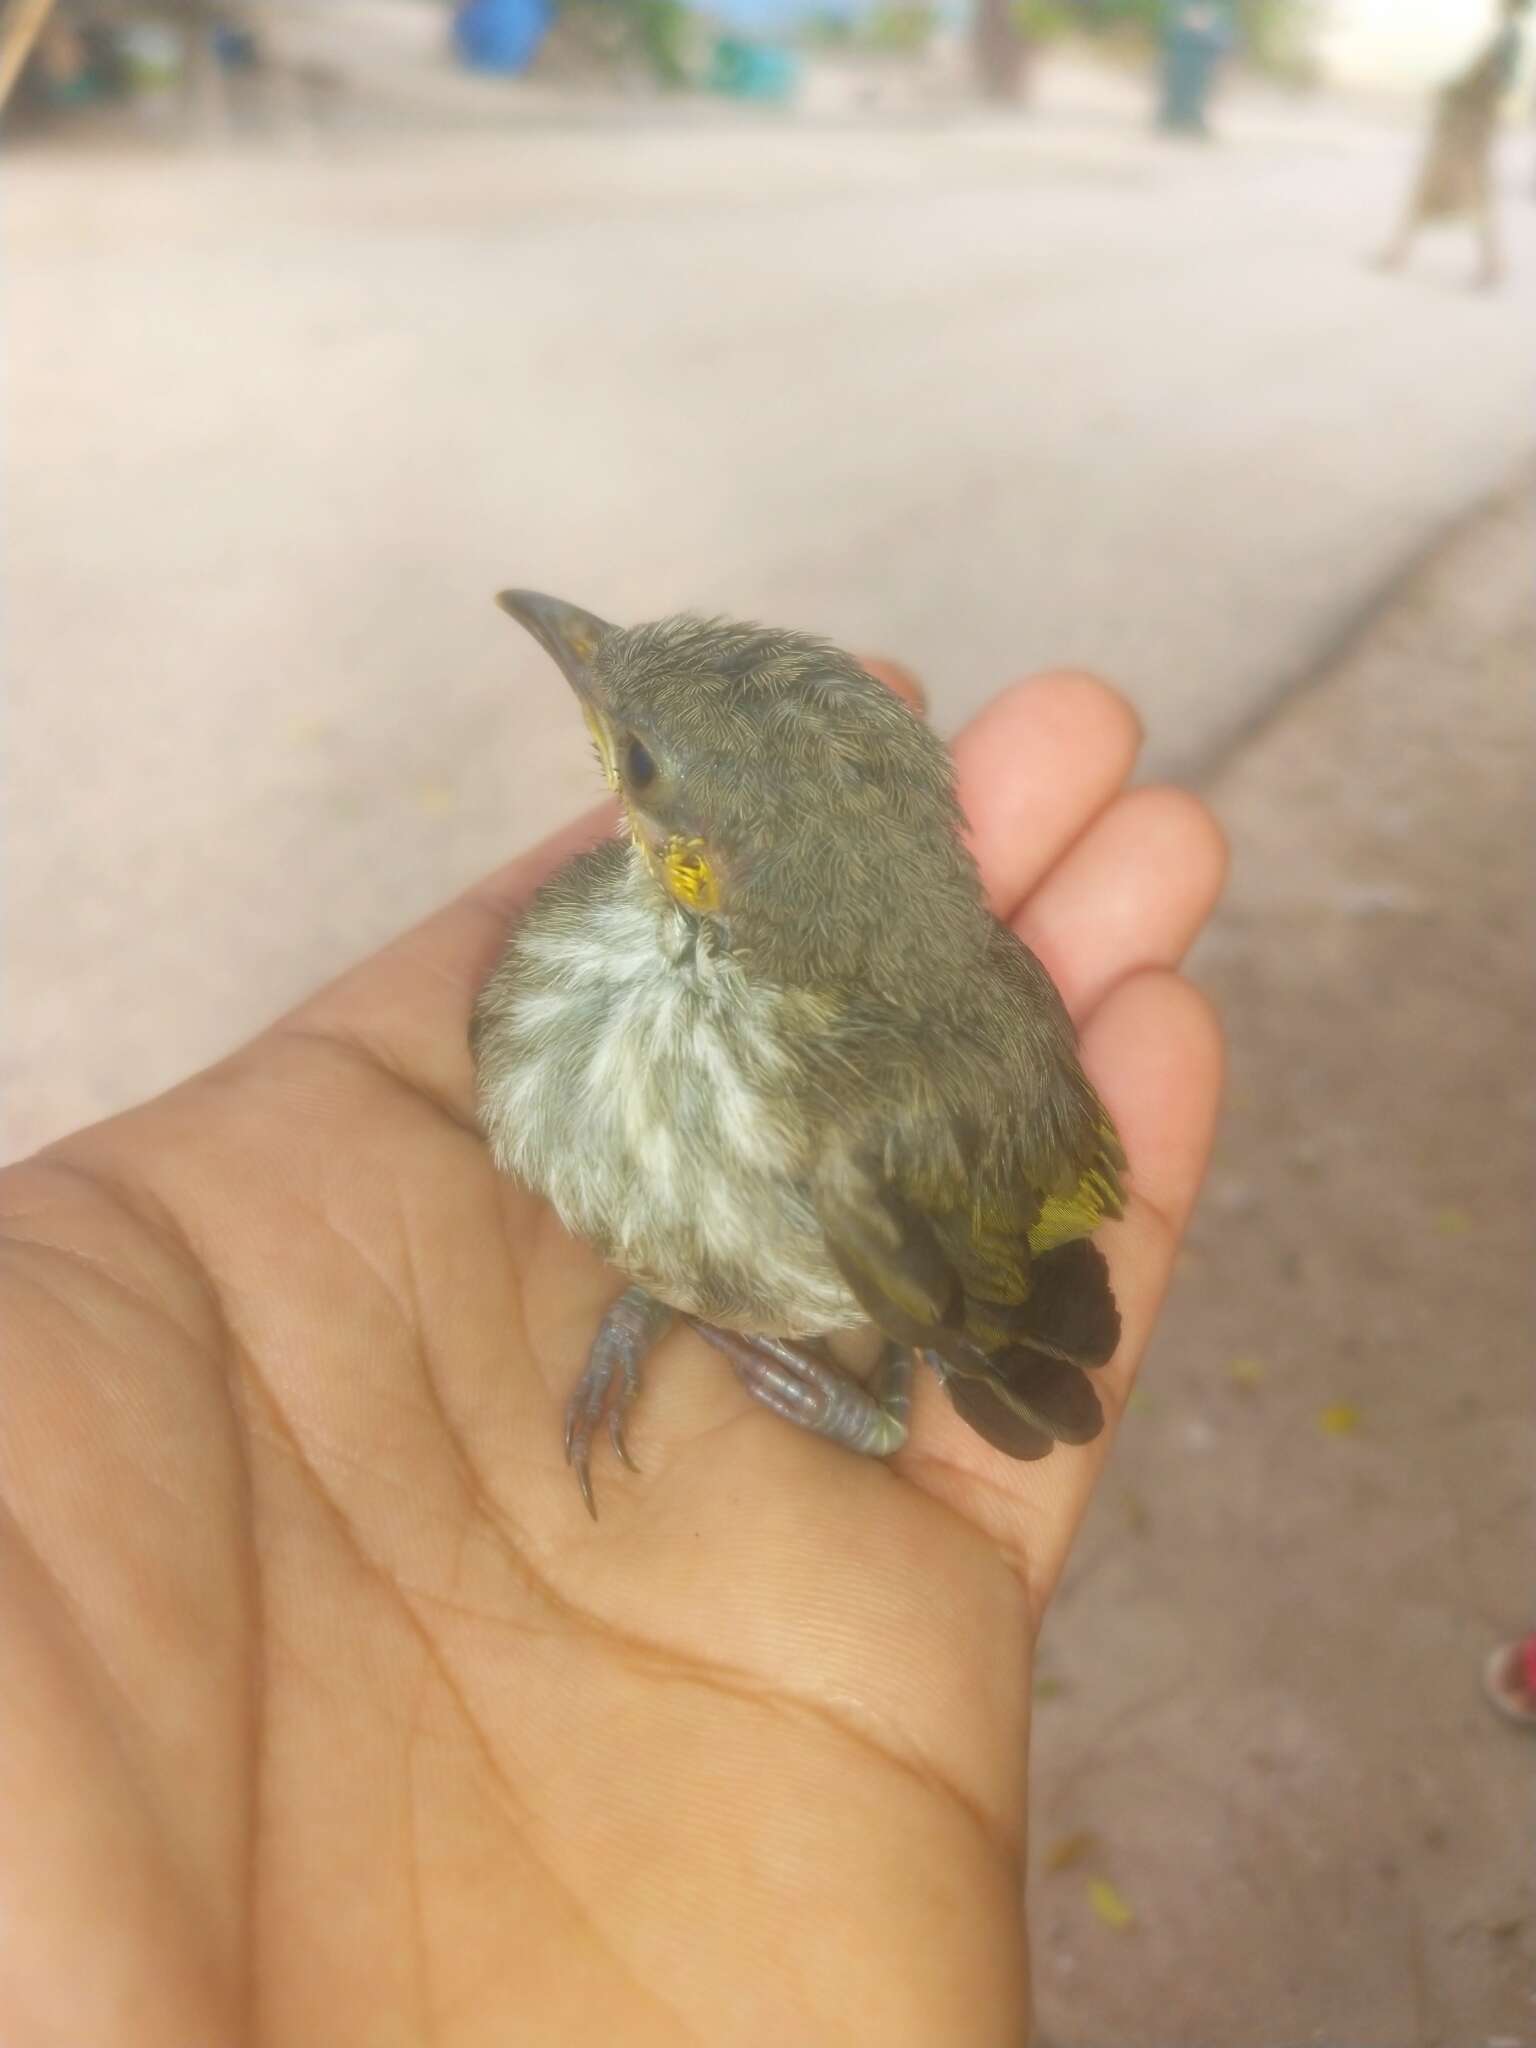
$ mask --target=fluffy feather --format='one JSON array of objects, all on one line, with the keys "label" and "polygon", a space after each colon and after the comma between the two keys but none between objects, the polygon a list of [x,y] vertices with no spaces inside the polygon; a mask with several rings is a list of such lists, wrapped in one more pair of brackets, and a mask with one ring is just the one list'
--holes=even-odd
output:
[{"label": "fluffy feather", "polygon": [[[1103,1257],[1083,1240],[1120,1207],[1123,1156],[1108,1117],[1081,1071],[1069,1018],[1040,962],[988,912],[961,827],[948,755],[927,727],[843,653],[807,636],[691,618],[605,634],[582,681],[617,763],[637,739],[652,770],[643,789],[625,789],[633,836],[577,859],[538,896],[481,995],[472,1026],[481,1116],[500,1166],[546,1194],[570,1228],[661,1300],[732,1330],[790,1338],[815,1337],[865,1322],[931,1356],[965,1420],[1011,1456],[1035,1457],[1054,1440],[1081,1442],[1100,1426],[1099,1404],[1082,1372],[1111,1355],[1119,1326]],[[650,848],[680,837],[701,843],[719,884],[719,907],[703,915],[671,899]]]}]

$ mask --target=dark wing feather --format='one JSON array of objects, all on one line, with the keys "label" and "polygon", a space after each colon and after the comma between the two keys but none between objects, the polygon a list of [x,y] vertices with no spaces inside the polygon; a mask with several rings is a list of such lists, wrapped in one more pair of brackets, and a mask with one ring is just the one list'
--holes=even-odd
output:
[{"label": "dark wing feather", "polygon": [[1034,1425],[1059,1441],[1078,1445],[1094,1439],[1103,1427],[1103,1413],[1095,1390],[1083,1371],[1074,1364],[1021,1346],[990,1355],[988,1362],[990,1382],[999,1390],[1002,1399]]},{"label": "dark wing feather", "polygon": [[[1002,1304],[976,1297],[966,1290],[966,1236],[956,1235],[954,1210],[937,1221],[868,1164],[855,1164],[844,1156],[820,1175],[814,1193],[830,1254],[855,1297],[878,1328],[895,1341],[928,1352],[961,1416],[994,1446],[1017,1459],[1043,1456],[1053,1440],[1080,1444],[1099,1434],[1103,1419],[1099,1402],[1080,1366],[1104,1363],[1118,1338],[1119,1320],[1102,1254],[1082,1240],[1033,1256],[1028,1248],[1028,1204],[1018,1225],[1013,1268],[1023,1300]],[[996,1272],[996,1235],[988,1238],[983,1263]]]},{"label": "dark wing feather", "polygon": [[1049,1454],[1055,1438],[1031,1426],[986,1379],[950,1375],[943,1380],[951,1401],[960,1417],[983,1438],[1006,1455],[1021,1461],[1035,1461]]},{"label": "dark wing feather", "polygon": [[844,1168],[836,1193],[828,1181],[823,1185],[821,1210],[829,1251],[850,1290],[878,1327],[898,1342],[922,1347],[933,1342],[937,1333],[959,1327],[965,1302],[959,1276],[947,1259],[930,1222],[915,1207],[878,1188],[871,1174]]},{"label": "dark wing feather", "polygon": [[1123,1154],[1111,1122],[1079,1067],[1070,1019],[1043,966],[1006,927],[989,921],[965,1003],[948,1003],[927,1018],[904,1011],[897,1020],[873,1003],[841,1020],[859,1050],[860,1108],[830,1070],[824,1082],[830,1138],[810,1187],[831,1256],[858,1302],[886,1335],[929,1354],[959,1411],[985,1438],[1013,1457],[1040,1456],[1042,1442],[1085,1442],[1102,1428],[1102,1410],[1082,1368],[1101,1365],[1114,1353],[1120,1326],[1105,1259],[1087,1240],[1102,1221],[1120,1215]]},{"label": "dark wing feather", "polygon": [[1033,1258],[1030,1271],[1030,1290],[1027,1300],[1011,1313],[1010,1329],[1034,1347],[1083,1367],[1097,1367],[1109,1361],[1119,1344],[1121,1322],[1103,1252],[1085,1237],[1071,1241]]}]

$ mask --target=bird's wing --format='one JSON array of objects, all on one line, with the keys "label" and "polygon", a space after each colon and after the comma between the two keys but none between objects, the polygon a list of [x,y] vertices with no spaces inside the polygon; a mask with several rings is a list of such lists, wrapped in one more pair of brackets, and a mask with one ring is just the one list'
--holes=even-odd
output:
[{"label": "bird's wing", "polygon": [[836,1119],[813,1176],[811,1192],[832,1258],[854,1296],[885,1335],[929,1354],[959,1411],[987,1440],[1014,1457],[1041,1456],[1053,1441],[1086,1442],[1103,1426],[1099,1401],[1083,1370],[1106,1363],[1118,1344],[1120,1323],[1105,1259],[1088,1238],[1100,1223],[1121,1214],[1123,1154],[1112,1124],[1078,1066],[1070,1027],[1039,964],[1008,934],[1002,967],[1029,1001],[1016,1014],[1004,1004],[1004,1034],[1033,1029],[1033,1053],[1000,1065],[997,1092],[959,1109],[955,1090],[912,1066],[863,1094],[864,1109]]},{"label": "bird's wing", "polygon": [[[1119,1339],[1119,1319],[1103,1254],[1083,1236],[1033,1251],[1031,1224],[1022,1216],[1009,1227],[970,1208],[926,1206],[884,1176],[868,1157],[861,1161],[845,1155],[825,1162],[813,1192],[829,1251],[848,1287],[882,1333],[928,1353],[960,1414],[990,1442],[1012,1457],[1042,1457],[1054,1441],[1085,1442],[1102,1427],[1102,1410],[1083,1369],[1107,1362]],[[1081,1220],[1104,1213],[1092,1187],[1066,1197],[1032,1201],[1038,1223],[1052,1211]]]}]

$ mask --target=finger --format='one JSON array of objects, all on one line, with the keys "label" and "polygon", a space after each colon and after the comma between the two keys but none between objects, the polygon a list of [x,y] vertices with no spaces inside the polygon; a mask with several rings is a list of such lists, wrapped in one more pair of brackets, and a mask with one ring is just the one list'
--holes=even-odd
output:
[{"label": "finger", "polygon": [[1183,976],[1153,969],[1122,982],[1103,1001],[1082,1032],[1082,1060],[1119,1129],[1129,1162],[1130,1187],[1137,1201],[1151,1208],[1170,1235],[1170,1249],[1187,1222],[1208,1160],[1219,1104],[1224,1066],[1223,1037],[1218,1015],[1207,997]]},{"label": "finger", "polygon": [[1191,793],[1173,787],[1148,787],[1125,792],[1108,807],[1055,867],[1013,920],[1015,930],[1043,961],[1076,1019],[1082,1019],[1119,981],[1144,968],[1177,965],[1222,893],[1228,862],[1226,839],[1209,808]]},{"label": "finger", "polygon": [[1115,1360],[1092,1376],[1107,1414],[1104,1434],[1081,1449],[1058,1446],[1038,1464],[1018,1464],[995,1451],[960,1421],[931,1374],[919,1377],[911,1444],[901,1461],[913,1478],[980,1526],[1014,1563],[1038,1617],[1053,1592],[1110,1444],[1171,1275],[1177,1243],[1202,1177],[1213,1134],[1222,1074],[1221,1033],[1209,1001],[1181,976],[1152,970],[1124,982],[1106,998],[1083,1036],[1085,1064],[1120,1127],[1129,1156],[1131,1197],[1125,1219],[1102,1232],[1124,1325]]},{"label": "finger", "polygon": [[1180,976],[1154,970],[1127,981],[1107,998],[1084,1037],[1084,1061],[1114,1115],[1130,1158],[1130,1199],[1125,1220],[1103,1234],[1125,1332],[1115,1359],[1094,1378],[1108,1418],[1105,1432],[1081,1452],[1053,1453],[1030,1500],[1024,1535],[1030,1555],[1029,1586],[1039,1614],[1053,1596],[1104,1463],[1170,1283],[1177,1248],[1203,1178],[1214,1135],[1224,1063],[1221,1028],[1208,998]]},{"label": "finger", "polygon": [[896,661],[883,657],[862,659],[863,669],[883,683],[920,715],[926,715],[928,704],[927,694],[921,682],[912,671]]},{"label": "finger", "polygon": [[1027,895],[1118,793],[1132,770],[1141,740],[1140,720],[1126,698],[1098,679],[1080,672],[1060,670],[1017,684],[992,701],[955,739],[954,749],[961,799],[969,823],[971,844],[986,882],[993,911],[1010,921]]}]

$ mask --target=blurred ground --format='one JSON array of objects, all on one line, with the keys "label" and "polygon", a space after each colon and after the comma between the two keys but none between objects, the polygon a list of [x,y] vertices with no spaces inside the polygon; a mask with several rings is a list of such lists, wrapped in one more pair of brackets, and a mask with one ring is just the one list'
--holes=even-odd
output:
[{"label": "blurred ground", "polygon": [[[1536,1917],[1530,1844],[1533,1738],[1494,1717],[1478,1679],[1488,1647],[1531,1624],[1531,1318],[1533,940],[1529,790],[1535,519],[1525,490],[1475,521],[1405,588],[1316,689],[1294,700],[1210,785],[1235,842],[1234,887],[1198,966],[1231,1028],[1233,1080],[1216,1167],[1168,1317],[1046,1638],[1035,1740],[1033,1911],[1040,2011],[1049,2048],[1275,2048],[1312,2041],[1345,2048],[1529,2048],[1536,2039]],[[1095,1918],[1088,1885],[1110,1881],[1137,1918],[1122,1932]]]},{"label": "blurred ground", "polygon": [[1398,206],[1415,140],[1410,131],[1235,98],[1216,146],[1165,145],[1144,132],[1146,87],[1080,107],[1056,103],[1048,67],[1039,114],[1020,120],[638,122],[624,127],[288,127],[250,145],[38,144],[9,153],[0,216],[7,252],[7,615],[12,861],[7,1150],[22,1149],[169,1082],[584,801],[593,787],[580,726],[552,672],[488,603],[506,581],[545,586],[624,620],[691,603],[812,627],[919,665],[947,728],[1001,681],[1034,665],[1080,660],[1114,673],[1140,702],[1159,769],[1203,764],[1321,655],[1433,534],[1502,483],[1530,439],[1528,360],[1536,249],[1525,137],[1507,142],[1513,285],[1498,299],[1466,292],[1472,250],[1452,235],[1396,280],[1363,267]]}]

